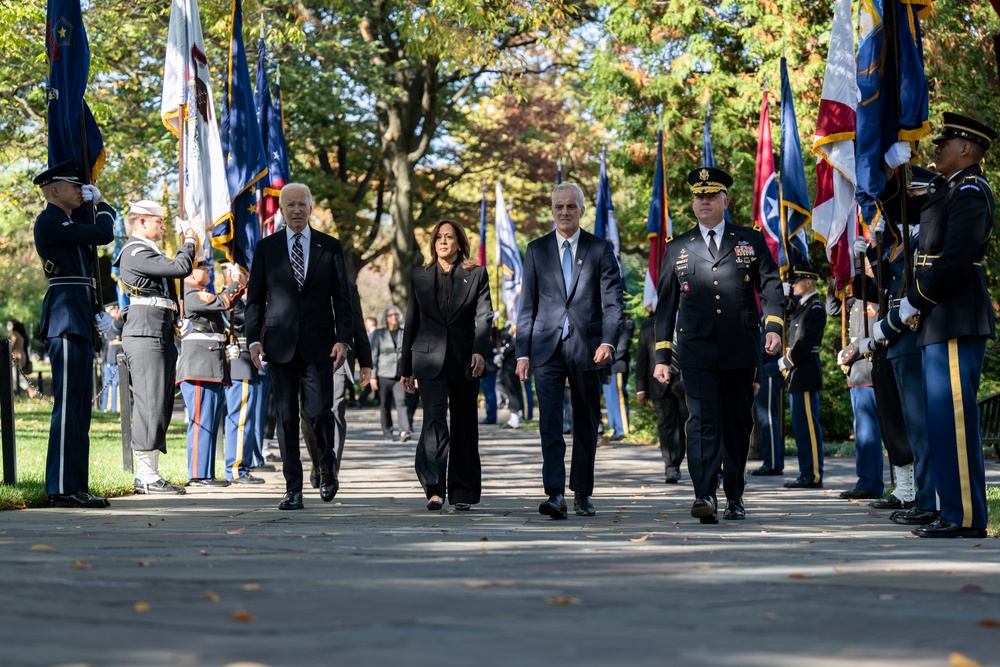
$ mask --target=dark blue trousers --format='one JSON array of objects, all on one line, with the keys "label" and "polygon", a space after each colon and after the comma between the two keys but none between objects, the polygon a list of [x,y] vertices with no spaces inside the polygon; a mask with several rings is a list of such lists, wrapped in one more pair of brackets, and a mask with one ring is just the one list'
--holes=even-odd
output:
[{"label": "dark blue trousers", "polygon": [[857,483],[856,487],[868,493],[881,495],[884,490],[882,440],[878,419],[874,388],[870,386],[859,386],[849,388],[854,418],[853,425],[855,437]]},{"label": "dark blue trousers", "polygon": [[895,376],[904,418],[905,427],[914,463],[915,489],[915,506],[925,510],[937,510],[937,494],[934,465],[932,461],[928,430],[927,413],[925,413],[925,398],[923,388],[923,362],[921,353],[914,353],[890,359]]},{"label": "dark blue trousers", "polygon": [[497,372],[493,371],[485,374],[481,378],[480,383],[485,400],[485,419],[486,423],[495,424],[497,420],[497,403],[496,388]]},{"label": "dark blue trousers", "polygon": [[987,525],[985,474],[977,398],[987,341],[986,337],[963,337],[923,347],[923,376],[929,441],[942,517],[960,526],[982,529]]},{"label": "dark blue trousers", "polygon": [[793,432],[796,442],[799,467],[799,478],[807,482],[823,482],[823,441],[820,423],[819,392],[814,391],[789,394]]},{"label": "dark blue trousers", "polygon": [[64,335],[59,337],[46,339],[46,351],[50,360],[52,373],[53,405],[50,427],[46,465],[46,492],[50,495],[75,493],[88,490],[89,454],[89,434],[93,393],[93,377],[94,349],[91,340],[76,335]]},{"label": "dark blue trousers", "polygon": [[180,386],[189,419],[187,437],[188,471],[189,478],[194,479],[211,478],[215,476],[215,456],[218,431],[225,404],[224,387],[220,382],[184,381]]},{"label": "dark blue trousers", "polygon": [[781,408],[783,397],[783,380],[780,376],[762,377],[760,390],[754,400],[754,413],[760,436],[760,446],[763,465],[776,470],[783,470],[784,464],[783,442],[781,435]]},{"label": "dark blue trousers", "polygon": [[225,388],[226,413],[225,422],[225,479],[232,480],[248,473],[253,464],[253,456],[258,452],[256,420],[258,412],[257,403],[259,385],[246,380],[234,380],[231,386]]},{"label": "dark blue trousers", "polygon": [[266,372],[258,374],[257,395],[255,403],[255,410],[254,427],[255,435],[251,466],[256,467],[265,463],[262,450],[263,446],[271,384],[269,376]]}]

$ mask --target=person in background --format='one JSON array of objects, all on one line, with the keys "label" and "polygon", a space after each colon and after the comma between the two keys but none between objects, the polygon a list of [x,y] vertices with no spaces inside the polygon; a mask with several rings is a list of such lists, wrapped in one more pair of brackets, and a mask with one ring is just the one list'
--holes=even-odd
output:
[{"label": "person in background", "polygon": [[765,349],[765,335],[763,330],[760,335],[762,360],[760,376],[760,390],[754,398],[754,415],[760,437],[760,445],[762,465],[749,473],[755,476],[779,476],[783,475],[784,459],[784,445],[782,435],[782,409],[784,393],[784,379],[778,365],[779,354],[768,354]]},{"label": "person in background", "polygon": [[612,432],[606,439],[613,442],[621,440],[629,433],[628,410],[628,395],[627,388],[630,360],[630,352],[635,325],[634,321],[630,317],[625,317],[622,329],[617,342],[615,358],[610,370],[609,376],[603,387],[603,391],[609,426]]},{"label": "person in background", "polygon": [[397,420],[399,427],[399,438],[402,443],[410,439],[412,431],[412,413],[410,409],[410,402],[404,389],[399,383],[399,361],[403,342],[402,313],[396,305],[389,305],[384,312],[385,328],[377,329],[372,335],[371,342],[373,370],[374,376],[370,383],[373,391],[378,391],[382,432],[386,441],[392,441],[394,436],[392,416],[392,407],[395,403]]},{"label": "person in background", "polygon": [[12,386],[16,395],[26,392],[32,399],[36,394],[27,379],[33,371],[32,363],[28,353],[27,334],[23,324],[17,320],[9,320],[6,325],[10,342],[10,353],[15,365],[11,370]]},{"label": "person in background", "polygon": [[[105,412],[119,412],[119,384],[117,355],[122,352],[122,343],[120,335],[113,335],[116,329],[120,330],[120,326],[116,326],[104,336],[104,343],[102,352],[103,390],[101,398],[101,409]],[[120,309],[116,303],[106,306],[105,310],[117,323],[121,318]]]},{"label": "person in background", "polygon": [[[676,484],[681,478],[680,467],[686,452],[686,438],[684,427],[689,415],[684,394],[683,382],[678,371],[679,367],[675,367],[667,384],[656,381],[653,375],[655,356],[655,306],[647,306],[648,317],[641,323],[636,355],[636,400],[641,405],[652,405],[655,410],[660,453],[664,464],[664,479],[666,484]],[[675,354],[672,363],[676,363],[677,358]]]}]

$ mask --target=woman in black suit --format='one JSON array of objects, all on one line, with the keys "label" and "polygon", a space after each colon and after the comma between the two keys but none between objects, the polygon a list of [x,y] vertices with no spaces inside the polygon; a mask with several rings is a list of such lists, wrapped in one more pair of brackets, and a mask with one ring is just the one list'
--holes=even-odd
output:
[{"label": "woman in black suit", "polygon": [[[413,271],[400,362],[400,380],[407,392],[413,392],[418,381],[423,405],[423,425],[416,451],[415,468],[428,500],[427,509],[433,511],[443,508],[445,494],[457,510],[467,510],[481,499],[481,470],[478,449],[478,410],[479,378],[484,371],[492,314],[488,277],[484,268],[469,260],[470,248],[466,234],[458,224],[445,220],[438,223],[432,231],[431,261]],[[450,407],[451,431],[447,417]]]}]

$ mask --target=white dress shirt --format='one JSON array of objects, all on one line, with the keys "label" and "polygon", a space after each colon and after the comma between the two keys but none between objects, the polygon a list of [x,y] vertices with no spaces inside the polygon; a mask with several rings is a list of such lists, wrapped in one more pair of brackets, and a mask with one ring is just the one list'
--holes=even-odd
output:
[{"label": "white dress shirt", "polygon": [[[303,277],[307,276],[309,261],[311,234],[311,227],[308,225],[302,230],[300,243],[302,247],[304,264],[303,271]],[[290,264],[291,262],[293,245],[295,232],[285,225],[287,248]]]},{"label": "white dress shirt", "polygon": [[699,223],[699,230],[703,238],[706,248],[709,248],[709,231],[715,231],[715,240],[717,249],[721,247],[721,240],[725,225],[725,221],[723,219],[715,228],[710,229]]}]

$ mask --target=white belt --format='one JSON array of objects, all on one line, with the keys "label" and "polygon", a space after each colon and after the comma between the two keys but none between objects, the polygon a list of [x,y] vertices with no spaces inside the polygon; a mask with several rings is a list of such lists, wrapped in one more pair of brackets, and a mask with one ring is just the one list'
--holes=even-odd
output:
[{"label": "white belt", "polygon": [[130,305],[140,305],[157,307],[171,310],[175,310],[175,304],[170,298],[157,296],[155,297],[130,297]]},{"label": "white belt", "polygon": [[224,341],[224,335],[221,333],[205,333],[193,332],[182,338],[183,341],[196,340],[211,341],[220,342]]}]

